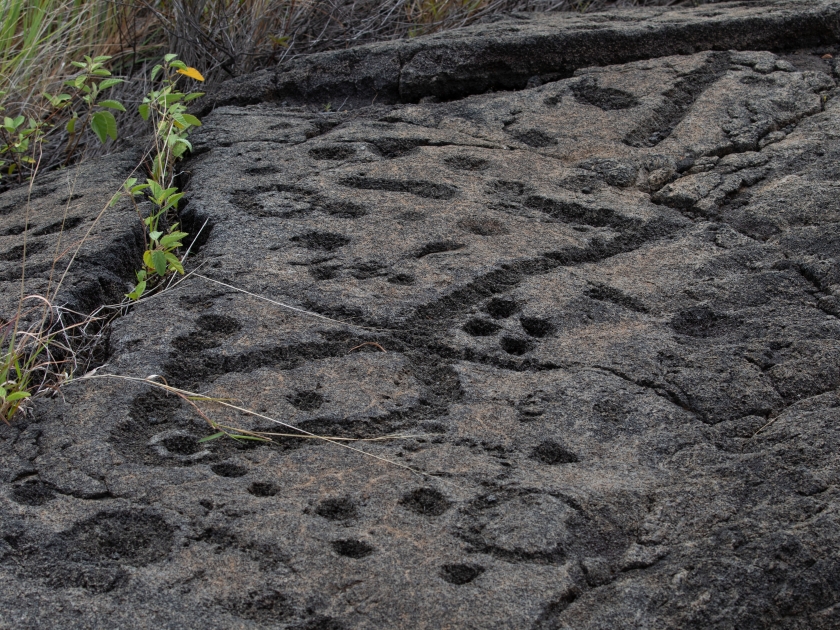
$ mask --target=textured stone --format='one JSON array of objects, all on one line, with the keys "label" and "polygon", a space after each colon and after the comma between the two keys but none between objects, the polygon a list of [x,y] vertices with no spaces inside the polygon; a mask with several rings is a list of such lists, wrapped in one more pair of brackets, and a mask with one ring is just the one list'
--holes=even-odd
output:
[{"label": "textured stone", "polygon": [[[0,326],[16,315],[21,291],[23,241],[26,237],[25,280],[24,295],[49,295],[55,304],[83,313],[89,313],[102,304],[118,304],[134,276],[137,257],[142,254],[142,225],[133,206],[126,199],[107,209],[109,201],[140,161],[140,152],[130,150],[93,161],[74,168],[41,175],[30,196],[27,186],[14,188],[0,194],[0,287]],[[34,312],[40,318],[40,302],[29,299],[24,304],[23,313]],[[61,278],[72,258],[73,263],[67,278]]]},{"label": "textured stone", "polygon": [[[130,310],[113,324],[107,374],[137,377],[159,374],[169,383],[252,409],[256,417],[207,403],[204,413],[217,421],[277,433],[272,444],[199,439],[214,432],[188,402],[137,382],[104,380],[72,383],[11,427],[1,426],[0,625],[19,627],[384,628],[836,628],[840,620],[838,413],[840,406],[840,238],[837,207],[840,112],[829,46],[783,51],[777,48],[828,38],[831,2],[721,4],[694,10],[604,14],[605,32],[625,18],[666,24],[698,50],[634,49],[518,88],[438,102],[379,104],[336,113],[269,102],[218,106],[192,138],[185,225],[205,227],[186,283]],[[367,89],[367,76],[397,43],[347,51],[346,81]],[[477,29],[405,43],[420,47],[467,46]],[[731,32],[777,51],[735,51]],[[307,86],[330,77],[308,73],[298,97],[322,106]],[[787,24],[775,44],[757,24]],[[373,440],[327,443],[290,428],[324,436]],[[520,49],[538,57],[524,21]],[[605,41],[587,34],[593,51]],[[594,17],[561,18],[576,25]],[[437,73],[451,72],[443,55]]]}]

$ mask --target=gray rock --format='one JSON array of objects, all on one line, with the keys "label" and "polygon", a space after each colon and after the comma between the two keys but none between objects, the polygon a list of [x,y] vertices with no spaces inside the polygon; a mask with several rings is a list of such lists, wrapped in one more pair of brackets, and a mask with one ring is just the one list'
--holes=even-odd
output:
[{"label": "gray rock", "polygon": [[[840,110],[832,67],[821,53],[834,50],[834,2],[724,4],[677,12],[654,10],[525,21],[499,51],[518,60],[490,86],[479,63],[496,63],[477,33],[500,33],[505,23],[397,44],[383,44],[336,53],[344,83],[332,93],[332,70],[311,72],[312,56],[284,79],[311,108],[282,105],[272,87],[217,107],[194,135],[185,225],[204,227],[187,282],[131,309],[111,326],[109,363],[99,373],[131,377],[162,376],[170,384],[251,409],[257,416],[205,402],[202,412],[214,421],[273,434],[273,444],[200,439],[215,432],[188,402],[142,383],[102,379],[71,383],[12,426],[1,425],[0,625],[18,627],[384,628],[835,628],[840,622],[837,411],[840,406],[840,233],[837,207]],[[534,67],[542,31],[545,38],[581,38],[580,52],[553,77]],[[377,105],[338,112],[321,112],[322,99],[368,94],[380,89]],[[412,45],[419,52],[396,67],[405,86],[381,69]],[[134,251],[105,237],[102,251]],[[553,19],[580,29],[556,30]],[[496,86],[510,92],[475,94]]]},{"label": "gray rock", "polygon": [[[134,276],[137,256],[143,253],[142,225],[132,204],[125,199],[108,209],[109,201],[137,165],[140,155],[137,151],[131,150],[87,163],[77,168],[43,174],[30,197],[26,185],[0,194],[0,260],[4,261],[0,269],[0,322],[9,321],[16,314],[21,291],[23,240],[26,236],[25,295],[48,295],[55,304],[82,313],[89,313],[102,304],[118,304]],[[31,316],[40,318],[39,302],[27,299],[22,310],[38,313]],[[62,276],[72,258],[71,272],[62,280]]]}]

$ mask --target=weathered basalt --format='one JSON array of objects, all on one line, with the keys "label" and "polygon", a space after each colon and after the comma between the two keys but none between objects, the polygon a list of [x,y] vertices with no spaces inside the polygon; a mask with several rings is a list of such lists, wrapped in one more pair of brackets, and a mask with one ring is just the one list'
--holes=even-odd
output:
[{"label": "weathered basalt", "polygon": [[[840,623],[840,214],[840,149],[834,2],[718,3],[693,10],[621,12],[493,24],[447,35],[343,51],[346,97],[382,89],[377,104],[344,112],[318,112],[334,65],[318,75],[305,59],[286,79],[307,106],[282,105],[274,74],[252,105],[218,105],[194,136],[186,223],[208,230],[191,264],[197,274],[114,322],[106,374],[162,379],[255,410],[258,418],[207,405],[211,418],[278,434],[273,444],[199,439],[213,432],[189,403],[142,384],[104,380],[73,383],[0,432],[0,625],[19,628],[115,627],[288,628],[836,628]],[[519,63],[491,84],[463,79],[459,58],[499,65],[485,52],[492,42]],[[579,56],[550,76],[531,66],[550,58],[534,31],[559,41],[582,41]],[[383,58],[413,46],[417,53],[397,64],[398,88],[368,84]],[[374,440],[326,444],[269,419],[320,435]],[[52,216],[33,227],[51,239]],[[403,104],[432,94],[450,101]]]},{"label": "weathered basalt", "polygon": [[[569,77],[577,69],[708,50],[760,50],[779,51],[834,44],[840,34],[840,4],[834,0],[767,0],[760,2],[728,2],[722,7],[703,6],[683,9],[648,8],[577,15],[573,13],[541,14],[518,14],[516,18],[418,38],[300,56],[273,70],[267,70],[229,81],[212,92],[200,106],[207,112],[212,106],[253,104],[269,101],[339,106],[378,103],[416,102],[424,98],[449,100],[493,90],[517,90]],[[633,99],[607,91],[596,97],[610,108],[626,107]]]}]

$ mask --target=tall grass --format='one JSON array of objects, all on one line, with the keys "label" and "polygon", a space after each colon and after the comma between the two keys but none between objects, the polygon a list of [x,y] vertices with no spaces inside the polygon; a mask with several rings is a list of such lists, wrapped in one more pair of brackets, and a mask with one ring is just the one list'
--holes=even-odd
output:
[{"label": "tall grass", "polygon": [[[57,112],[43,96],[44,92],[57,94],[63,90],[63,81],[79,72],[70,64],[85,56],[112,55],[111,66],[122,72],[143,67],[139,54],[156,52],[155,38],[159,39],[160,26],[155,18],[141,16],[134,7],[111,0],[0,0],[0,110],[3,116],[15,117],[21,115],[48,123],[43,144],[36,147],[40,164],[38,170],[44,171],[66,162],[67,133],[63,130],[68,112]],[[74,156],[80,158],[101,152],[88,131]],[[15,181],[8,176],[0,180],[0,190]],[[135,83],[137,99],[146,85],[141,81],[139,86]],[[105,150],[119,149],[119,144],[111,143]],[[33,169],[24,175],[32,175]]]},{"label": "tall grass", "polygon": [[109,0],[0,0],[0,75],[2,82],[0,89],[7,93],[7,99],[16,98],[14,104],[24,109],[32,105],[41,93],[68,75],[70,62],[80,59],[82,55],[126,55],[125,24],[127,8]]}]

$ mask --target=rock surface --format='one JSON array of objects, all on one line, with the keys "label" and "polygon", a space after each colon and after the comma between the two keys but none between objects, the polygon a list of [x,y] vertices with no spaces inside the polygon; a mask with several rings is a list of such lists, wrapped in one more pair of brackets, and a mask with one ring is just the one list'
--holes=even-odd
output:
[{"label": "rock surface", "polygon": [[[434,103],[378,105],[338,113],[276,103],[218,106],[195,135],[185,222],[204,227],[190,280],[132,310],[114,324],[106,373],[131,377],[162,375],[172,385],[239,403],[262,417],[208,405],[207,415],[245,428],[295,433],[270,417],[314,434],[375,440],[335,443],[278,435],[273,445],[198,440],[212,432],[189,404],[142,383],[103,379],[73,384],[0,433],[0,625],[18,628],[836,628],[840,623],[840,205],[840,104],[827,30],[809,30],[813,13],[834,10],[832,2],[723,5],[662,14],[710,50],[678,55],[627,53],[644,60],[574,69],[573,76],[521,89]],[[707,26],[728,19],[745,33],[756,25],[743,11],[805,25],[786,41],[823,41],[822,48],[769,52],[728,50]],[[609,24],[651,12],[606,14]],[[445,45],[447,35],[405,45]],[[475,41],[456,33],[452,46]]]},{"label": "rock surface", "polygon": [[242,105],[270,101],[304,104],[367,105],[374,103],[416,102],[422,99],[454,99],[491,90],[521,89],[571,76],[576,69],[709,50],[780,50],[832,44],[840,37],[840,3],[836,0],[773,0],[729,2],[722,6],[702,6],[677,10],[659,7],[597,13],[517,14],[516,18],[408,40],[380,43],[298,57],[274,70],[267,70],[226,82],[200,102],[204,113],[217,105]]},{"label": "rock surface", "polygon": [[[107,210],[112,194],[118,191],[139,160],[139,152],[127,151],[96,162],[84,164],[77,169],[69,169],[41,175],[31,192],[25,185],[0,195],[0,327],[14,315],[21,293],[20,278],[25,266],[25,295],[49,295],[55,302],[83,313],[89,313],[101,305],[119,303],[123,296],[126,281],[133,279],[137,258],[143,252],[143,237],[134,207],[125,200]],[[25,310],[37,310],[38,300],[25,302]],[[72,259],[67,278],[61,279]]]}]

